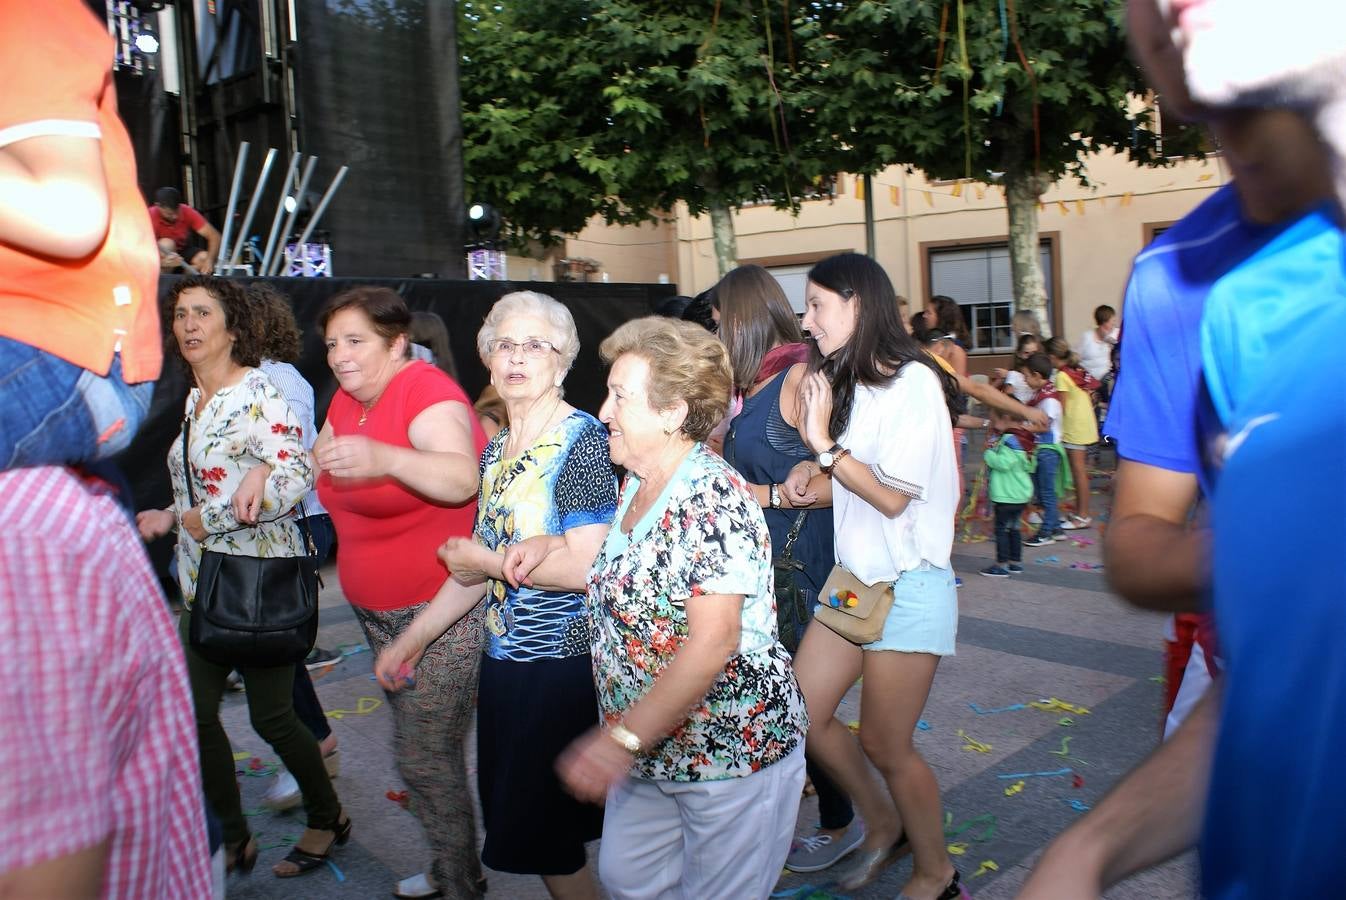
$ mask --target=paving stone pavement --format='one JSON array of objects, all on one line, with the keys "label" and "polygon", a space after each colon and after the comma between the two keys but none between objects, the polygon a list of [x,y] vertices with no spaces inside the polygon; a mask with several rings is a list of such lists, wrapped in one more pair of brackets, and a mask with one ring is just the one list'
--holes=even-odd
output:
[{"label": "paving stone pavement", "polygon": [[[988,541],[960,542],[954,548],[954,566],[963,578],[957,655],[941,663],[923,718],[930,728],[917,732],[916,743],[938,776],[952,834],[948,840],[970,892],[980,900],[1012,898],[1047,842],[1081,814],[1071,804],[1090,806],[1156,744],[1160,719],[1162,616],[1131,609],[1109,593],[1101,572],[1088,567],[1100,564],[1098,528],[1072,533],[1076,541],[1025,549],[1026,572],[1009,580],[978,576],[995,552]],[[284,841],[302,832],[302,812],[276,816],[259,808],[269,778],[241,775],[245,810],[259,810],[250,820],[264,847],[256,872],[229,881],[230,898],[386,898],[396,880],[423,870],[427,851],[416,820],[385,795],[402,788],[391,752],[391,714],[370,674],[373,659],[365,649],[320,673],[316,688],[341,742],[341,774],[335,785],[355,824],[352,842],[335,853],[335,866],[298,879],[280,881],[269,874],[270,865],[285,855]],[[1196,896],[1195,858],[1190,854],[1119,885],[1105,896],[1119,900],[1165,900]],[[319,644],[359,651],[365,644],[332,570],[327,572]],[[250,729],[243,696],[230,695],[222,715],[236,750],[274,763],[275,755]],[[539,878],[488,872],[490,896],[522,899],[547,897]],[[847,896],[857,899],[895,897],[910,871],[909,859],[891,868],[876,884]],[[989,710],[1051,698],[1089,709],[1088,715],[1027,708],[980,714],[970,705]],[[777,893],[809,887],[830,890],[827,871],[804,876],[784,873]],[[1006,797],[1004,774],[1064,769],[1071,775],[1026,778],[1022,791]],[[817,803],[811,796],[801,801],[798,834],[812,833]],[[859,719],[859,689],[849,692],[838,714],[845,722]],[[1108,479],[1099,474],[1093,480],[1102,520],[1106,518]],[[986,753],[966,749],[958,730],[991,747]],[[475,737],[469,734],[469,769],[475,774]],[[978,464],[975,449],[968,457],[969,476]],[[988,523],[974,523],[973,532],[987,533]],[[958,831],[973,819],[978,826]],[[589,850],[596,862],[597,842]]]}]

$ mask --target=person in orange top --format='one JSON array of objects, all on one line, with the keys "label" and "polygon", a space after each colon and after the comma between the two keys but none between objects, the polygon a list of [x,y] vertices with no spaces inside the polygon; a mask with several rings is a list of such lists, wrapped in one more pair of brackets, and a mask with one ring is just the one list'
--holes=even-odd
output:
[{"label": "person in orange top", "polygon": [[0,51],[6,88],[0,94],[0,374],[0,467],[72,463],[102,459],[125,448],[145,416],[162,361],[157,308],[157,251],[137,186],[131,141],[118,117],[112,75],[114,44],[104,25],[80,0],[54,0],[48,3],[6,3],[0,6]]}]

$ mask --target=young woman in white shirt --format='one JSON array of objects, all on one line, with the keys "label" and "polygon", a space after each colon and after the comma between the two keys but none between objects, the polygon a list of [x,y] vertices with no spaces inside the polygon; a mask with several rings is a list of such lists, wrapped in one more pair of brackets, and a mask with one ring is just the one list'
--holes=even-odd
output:
[{"label": "young woman in white shirt", "polygon": [[[958,875],[945,850],[938,782],[911,742],[940,658],[954,652],[958,603],[950,559],[958,484],[951,428],[958,404],[957,386],[902,328],[890,279],[872,259],[856,254],[841,254],[820,262],[809,274],[803,325],[815,344],[811,367],[801,386],[800,434],[818,457],[798,464],[785,487],[792,505],[803,505],[831,492],[837,562],[866,585],[892,584],[895,599],[879,641],[858,646],[815,620],[806,631],[794,665],[811,717],[806,750],[852,798],[867,826],[866,839],[840,877],[841,889],[850,892],[876,879],[886,867],[910,850],[915,867],[901,894],[912,900],[952,900],[962,893]],[[834,714],[843,696],[862,674],[862,725],[858,742]],[[882,790],[869,777],[866,757],[884,777]]]}]

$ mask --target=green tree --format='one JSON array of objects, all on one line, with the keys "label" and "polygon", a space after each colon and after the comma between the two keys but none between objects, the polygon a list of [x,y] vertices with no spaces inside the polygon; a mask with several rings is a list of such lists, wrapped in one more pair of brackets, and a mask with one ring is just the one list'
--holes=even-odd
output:
[{"label": "green tree", "polygon": [[692,215],[710,213],[721,273],[736,263],[731,210],[749,202],[765,202],[796,210],[801,196],[828,171],[828,135],[809,133],[810,112],[784,99],[776,86],[790,77],[795,48],[787,4],[688,0],[463,0],[459,36],[462,76],[465,178],[470,196],[489,200],[499,208],[515,240],[554,243],[563,234],[578,231],[593,214],[623,225],[658,218],[682,200]]},{"label": "green tree", "polygon": [[1198,150],[1199,135],[1192,130],[1163,142],[1153,126],[1153,108],[1139,100],[1148,94],[1141,74],[1128,55],[1124,30],[1125,0],[840,0],[808,4],[795,23],[799,66],[785,87],[793,104],[814,110],[821,126],[835,136],[833,164],[850,172],[871,173],[889,164],[910,164],[939,179],[966,178],[1005,187],[1009,223],[1011,271],[1018,308],[1035,312],[1046,326],[1046,297],[1038,257],[1038,204],[1043,191],[1067,174],[1088,184],[1087,156],[1108,148],[1144,165],[1164,165]]}]

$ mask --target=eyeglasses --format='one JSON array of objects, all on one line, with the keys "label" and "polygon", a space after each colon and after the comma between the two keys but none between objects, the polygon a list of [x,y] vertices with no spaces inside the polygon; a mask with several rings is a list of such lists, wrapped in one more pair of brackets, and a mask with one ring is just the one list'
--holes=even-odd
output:
[{"label": "eyeglasses", "polygon": [[549,352],[559,352],[551,342],[539,339],[530,339],[520,342],[509,339],[496,339],[488,343],[488,350],[491,355],[503,357],[511,356],[520,348],[526,356],[534,358],[542,357]]}]

